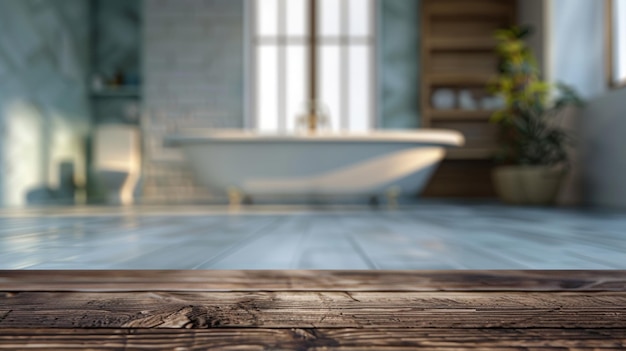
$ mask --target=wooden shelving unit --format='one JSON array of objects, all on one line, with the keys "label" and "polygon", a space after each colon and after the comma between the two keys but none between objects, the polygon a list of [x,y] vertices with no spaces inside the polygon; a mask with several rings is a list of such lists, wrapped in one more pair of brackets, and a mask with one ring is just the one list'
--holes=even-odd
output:
[{"label": "wooden shelving unit", "polygon": [[464,0],[429,0],[431,1],[426,0],[428,10],[430,16],[442,16],[467,18],[467,16],[471,16],[477,18],[491,17],[502,18],[513,15],[512,10],[514,7],[510,6],[509,1],[491,0],[474,0],[470,1]]},{"label": "wooden shelving unit", "polygon": [[[482,87],[488,84],[490,80],[495,76],[491,73],[480,73],[482,72],[475,73],[471,72],[447,73],[425,73],[423,79],[428,81],[430,86],[438,86],[436,85],[455,87],[474,87],[478,86]],[[427,108],[431,109],[429,105]]]},{"label": "wooden shelving unit", "polygon": [[[496,43],[492,33],[497,29],[507,27],[516,22],[516,0],[422,0],[421,16],[422,34],[421,46],[422,68],[421,91],[421,118],[423,128],[437,128],[458,130],[465,135],[466,145],[462,148],[449,151],[445,161],[435,175],[425,193],[429,196],[470,197],[478,196],[487,197],[493,196],[490,177],[493,156],[497,146],[497,127],[489,122],[493,109],[470,109],[460,103],[459,94],[471,94],[476,106],[481,106],[480,101],[490,97],[485,87],[497,74],[498,60],[495,50]],[[456,97],[454,106],[440,107],[433,104],[433,96],[439,89],[445,89],[454,93]]]}]

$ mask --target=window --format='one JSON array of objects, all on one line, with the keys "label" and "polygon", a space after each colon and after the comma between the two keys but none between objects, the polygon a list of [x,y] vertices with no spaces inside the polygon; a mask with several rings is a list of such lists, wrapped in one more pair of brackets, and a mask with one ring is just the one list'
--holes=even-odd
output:
[{"label": "window", "polygon": [[375,37],[374,0],[253,0],[252,5],[252,67],[254,71],[253,96],[253,115],[256,129],[262,131],[293,131],[296,127],[297,116],[305,111],[306,104],[314,100],[326,108],[332,130],[366,131],[372,127],[374,111],[374,57]]},{"label": "window", "polygon": [[609,78],[611,86],[626,86],[626,0],[608,0],[609,28]]}]

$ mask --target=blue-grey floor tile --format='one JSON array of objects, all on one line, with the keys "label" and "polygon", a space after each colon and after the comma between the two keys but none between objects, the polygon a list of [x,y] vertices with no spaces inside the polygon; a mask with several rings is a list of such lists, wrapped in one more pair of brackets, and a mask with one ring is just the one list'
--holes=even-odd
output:
[{"label": "blue-grey floor tile", "polygon": [[395,211],[373,210],[369,208],[258,206],[236,212],[217,206],[105,207],[50,208],[0,211],[0,269],[626,269],[626,213],[564,209],[500,206],[496,204],[464,203],[449,201],[424,201]]}]

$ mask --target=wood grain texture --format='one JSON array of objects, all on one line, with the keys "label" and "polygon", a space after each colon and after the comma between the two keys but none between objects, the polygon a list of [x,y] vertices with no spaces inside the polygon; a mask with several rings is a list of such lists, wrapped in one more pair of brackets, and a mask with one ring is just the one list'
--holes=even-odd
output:
[{"label": "wood grain texture", "polygon": [[587,293],[461,292],[258,292],[209,292],[79,293],[39,292],[6,293],[2,301],[1,310],[8,311],[0,321],[0,328],[221,328],[228,327],[301,328],[532,328],[626,328],[626,293],[620,292]]},{"label": "wood grain texture", "polygon": [[523,271],[367,271],[300,271],[296,270],[282,271],[178,271],[174,270],[156,271],[58,271],[46,270],[44,271],[0,271],[0,291],[110,291],[114,292],[135,291],[397,291],[596,291],[626,291],[626,271],[615,270],[609,271],[539,271],[535,270]]},{"label": "wood grain texture", "polygon": [[621,350],[626,347],[626,300],[625,271],[435,271],[429,272],[335,271],[11,271],[0,275],[0,349],[5,350],[70,350],[74,349],[105,350],[408,350],[420,349],[437,351],[472,350]]},{"label": "wood grain texture", "polygon": [[148,329],[42,329],[38,330],[26,329],[0,329],[0,349],[14,350],[28,346],[28,349],[56,349],[61,350],[89,348],[95,350],[122,350],[126,349],[151,350],[165,349],[172,350],[241,349],[250,350],[350,350],[354,349],[385,350],[413,350],[417,348],[431,350],[609,350],[619,350],[626,347],[626,329],[591,330],[585,329],[532,329],[384,329],[380,330],[350,329],[264,329],[260,328],[248,329],[233,329],[188,330]]}]

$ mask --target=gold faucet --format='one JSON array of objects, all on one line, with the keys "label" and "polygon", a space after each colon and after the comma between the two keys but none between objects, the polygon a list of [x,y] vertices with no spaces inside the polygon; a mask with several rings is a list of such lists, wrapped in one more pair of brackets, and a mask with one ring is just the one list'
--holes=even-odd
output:
[{"label": "gold faucet", "polygon": [[299,115],[296,125],[300,130],[304,130],[306,128],[307,131],[312,134],[318,132],[322,129],[328,129],[330,128],[328,116],[326,109],[323,105],[319,105],[315,102],[309,102],[302,114]]},{"label": "gold faucet", "polygon": [[319,118],[315,111],[310,111],[307,116],[307,124],[308,130],[310,133],[314,133],[317,131],[318,127],[318,118]]}]

